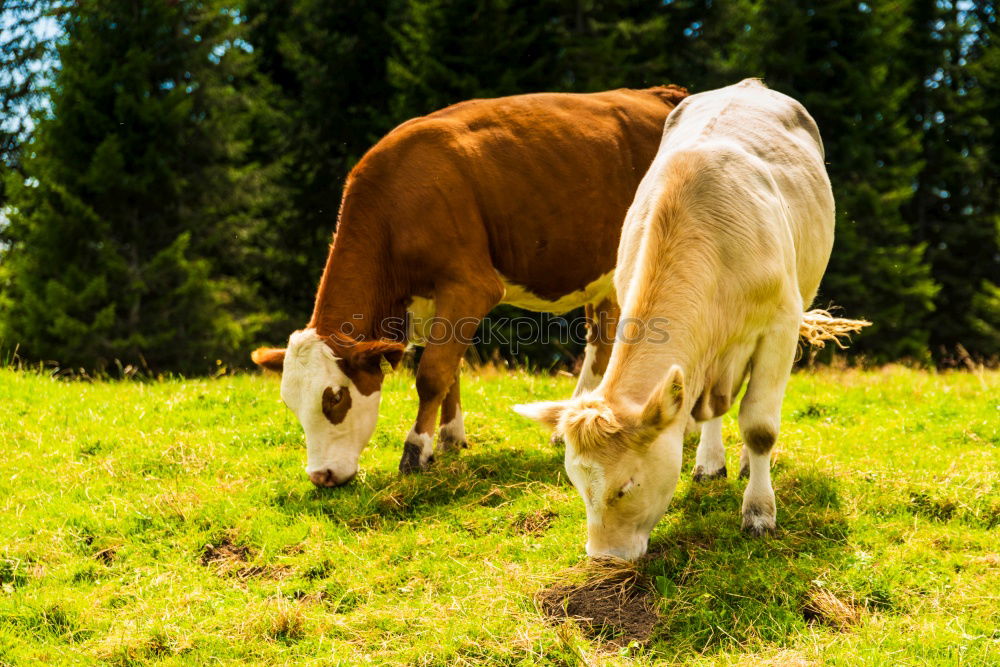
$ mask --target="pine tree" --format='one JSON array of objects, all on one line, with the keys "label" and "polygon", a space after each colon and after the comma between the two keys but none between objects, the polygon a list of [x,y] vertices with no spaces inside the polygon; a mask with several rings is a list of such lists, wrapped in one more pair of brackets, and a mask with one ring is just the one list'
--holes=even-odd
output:
[{"label": "pine tree", "polygon": [[909,52],[905,63],[917,80],[908,104],[910,125],[921,136],[922,168],[916,178],[916,192],[904,211],[918,238],[927,245],[927,259],[935,279],[942,287],[935,300],[935,310],[928,320],[932,348],[938,357],[951,357],[959,344],[979,358],[1000,355],[1000,310],[997,306],[996,285],[1000,271],[998,174],[995,154],[991,154],[990,143],[995,132],[997,82],[988,60],[996,54],[990,22],[995,26],[996,14],[981,15],[961,9],[959,3],[936,0],[913,0],[911,11],[913,29],[908,42]]},{"label": "pine tree", "polygon": [[[926,359],[936,346],[961,342],[981,356],[995,355],[1000,297],[995,278],[996,216],[997,133],[981,121],[997,116],[996,13],[993,3],[953,4],[931,0],[905,0],[891,4],[848,1],[736,0],[723,3],[706,0],[651,1],[395,0],[324,2],[320,0],[247,0],[245,9],[261,81],[252,152],[261,179],[260,221],[253,230],[253,278],[271,312],[284,310],[274,341],[306,316],[333,224],[344,176],[364,151],[399,121],[466,99],[544,90],[584,91],[679,82],[696,92],[733,83],[747,76],[763,76],[768,84],[803,101],[820,123],[838,203],[836,246],[817,305],[837,303],[849,314],[871,316],[876,325],[859,338],[851,350],[877,360],[911,357]],[[945,113],[949,120],[924,128],[922,107]],[[926,28],[951,11],[945,37],[934,37]],[[936,89],[923,85],[941,69],[949,85]]]},{"label": "pine tree", "polygon": [[555,6],[566,4],[525,0],[480,0],[471,3],[458,0],[409,0],[398,28],[393,29],[394,51],[387,73],[395,95],[393,110],[398,120],[425,114],[463,100],[551,90],[580,89],[567,80],[557,39],[557,27],[564,19]]},{"label": "pine tree", "polygon": [[569,77],[580,90],[597,90],[622,86],[638,88],[673,83],[685,86],[693,93],[729,85],[740,78],[733,70],[739,70],[747,53],[738,47],[751,13],[747,0],[732,0],[722,3],[711,0],[689,0],[664,3],[645,0],[621,0],[591,3],[580,1],[576,3],[576,17],[567,16],[560,23],[560,48],[565,50]]},{"label": "pine tree", "polygon": [[37,127],[23,163],[25,178],[11,178],[10,247],[5,251],[0,310],[5,345],[19,344],[22,355],[73,367],[110,368],[116,361],[154,370],[204,371],[235,356],[245,330],[232,314],[241,289],[219,272],[215,261],[240,253],[239,204],[241,186],[232,107],[239,104],[231,85],[240,53],[234,46],[234,17],[214,3],[191,0],[168,3],[136,0],[93,0],[71,7],[58,53],[60,62],[48,114],[37,117]]},{"label": "pine tree", "polygon": [[350,169],[366,150],[396,123],[389,112],[391,92],[386,73],[391,45],[388,29],[397,3],[387,0],[246,0],[244,8],[257,76],[250,157],[259,167],[263,187],[256,211],[261,221],[249,237],[252,248],[249,280],[255,285],[262,304],[273,317],[261,334],[262,339],[279,342],[308,318],[338,213],[342,187]]},{"label": "pine tree", "polygon": [[993,250],[993,256],[981,255],[984,263],[977,272],[983,276],[979,291],[973,295],[968,319],[969,334],[978,337],[978,341],[969,341],[982,357],[996,361],[1000,356],[1000,130],[995,119],[1000,118],[1000,12],[995,2],[975,3],[970,13],[975,25],[975,39],[968,54],[968,74],[978,90],[977,103],[980,118],[985,121],[988,129],[980,134],[981,148],[983,155],[979,175],[981,209],[976,215],[987,232],[992,229],[992,239],[988,244]]},{"label": "pine tree", "polygon": [[919,134],[909,127],[907,102],[914,82],[900,61],[909,32],[909,23],[896,6],[850,0],[777,1],[758,4],[741,41],[743,74],[763,76],[770,87],[799,99],[816,119],[824,140],[827,165],[837,203],[836,245],[816,305],[838,304],[851,316],[867,316],[875,324],[854,342],[851,352],[877,359],[928,358],[928,319],[937,289],[925,260],[925,247],[901,212],[913,194],[913,184],[921,167]]},{"label": "pine tree", "polygon": [[31,113],[39,110],[44,102],[48,83],[55,61],[55,38],[58,33],[65,4],[63,0],[0,0],[0,210],[4,204],[4,175],[7,171],[19,169],[21,147],[29,138],[32,125],[30,119]]}]

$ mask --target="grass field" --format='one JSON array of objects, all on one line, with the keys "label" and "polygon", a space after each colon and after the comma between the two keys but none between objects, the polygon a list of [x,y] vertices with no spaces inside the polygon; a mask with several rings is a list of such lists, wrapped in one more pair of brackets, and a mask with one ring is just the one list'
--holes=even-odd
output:
[{"label": "grass field", "polygon": [[276,378],[249,375],[210,380],[81,383],[0,369],[0,662],[9,664],[284,663],[307,664],[762,664],[1000,664],[1000,372],[928,374],[897,367],[874,371],[797,373],[790,384],[773,475],[778,501],[779,534],[761,542],[739,532],[738,435],[732,418],[724,426],[731,479],[691,485],[692,441],[676,498],[653,534],[650,554],[623,588],[630,605],[655,613],[651,636],[638,640],[614,625],[551,618],[553,593],[592,581],[596,571],[584,568],[584,507],[562,471],[562,457],[542,430],[509,412],[514,402],[568,396],[572,379],[487,372],[462,378],[471,450],[444,460],[430,473],[400,479],[395,469],[416,405],[410,377],[400,373],[388,379],[378,431],[354,483],[341,489],[317,490],[305,479],[300,427],[280,402]]}]

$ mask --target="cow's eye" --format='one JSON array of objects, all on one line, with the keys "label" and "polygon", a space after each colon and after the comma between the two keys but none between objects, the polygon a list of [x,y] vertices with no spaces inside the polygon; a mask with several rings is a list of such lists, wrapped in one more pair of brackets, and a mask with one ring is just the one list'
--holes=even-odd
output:
[{"label": "cow's eye", "polygon": [[341,423],[350,409],[351,405],[351,400],[349,390],[345,387],[340,387],[336,391],[331,387],[327,387],[324,391],[322,397],[321,405],[323,413],[330,422],[335,425]]},{"label": "cow's eye", "polygon": [[624,497],[634,486],[634,482],[630,479],[629,481],[620,488],[617,494],[617,497],[620,498]]},{"label": "cow's eye", "polygon": [[342,405],[348,396],[348,392],[344,386],[335,390],[331,387],[326,387],[323,393],[321,402],[324,412],[328,412],[337,408]]}]

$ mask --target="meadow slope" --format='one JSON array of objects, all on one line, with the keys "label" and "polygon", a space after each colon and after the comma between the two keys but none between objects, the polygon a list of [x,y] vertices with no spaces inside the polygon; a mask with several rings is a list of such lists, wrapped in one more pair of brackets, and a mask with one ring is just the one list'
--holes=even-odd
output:
[{"label": "meadow slope", "polygon": [[738,434],[732,416],[724,424],[731,478],[692,486],[693,443],[688,443],[685,474],[637,575],[658,618],[648,641],[626,641],[611,626],[597,632],[585,622],[548,619],[538,593],[581,574],[585,534],[584,506],[564,477],[561,453],[542,430],[509,412],[515,402],[568,396],[574,382],[569,378],[483,372],[462,377],[471,450],[443,460],[430,472],[401,479],[395,470],[416,404],[410,376],[396,373],[387,383],[379,426],[356,481],[342,489],[315,490],[303,474],[305,456],[299,425],[279,401],[277,378],[247,375],[216,379],[149,382],[64,382],[33,373],[0,371],[0,664],[171,664],[240,663],[461,665],[614,664],[1000,664],[1000,372],[931,374],[892,366],[883,370],[797,373],[790,382],[774,469],[780,533],[770,540],[752,540],[739,532]]}]

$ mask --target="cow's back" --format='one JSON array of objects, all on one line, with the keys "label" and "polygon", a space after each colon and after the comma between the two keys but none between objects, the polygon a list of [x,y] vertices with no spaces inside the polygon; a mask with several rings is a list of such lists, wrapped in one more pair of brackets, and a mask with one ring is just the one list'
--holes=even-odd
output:
[{"label": "cow's back", "polygon": [[799,102],[750,79],[729,87],[692,96],[682,103],[667,121],[661,146],[650,172],[680,155],[695,151],[706,154],[716,173],[715,190],[732,189],[730,200],[754,206],[758,198],[776,197],[775,212],[754,224],[775,226],[768,233],[783,234],[787,228],[792,238],[792,262],[802,300],[806,306],[815,296],[832,248],[834,225],[834,203],[830,183],[825,169],[823,145],[815,122]]},{"label": "cow's back", "polygon": [[686,385],[695,396],[732,398],[746,374],[749,360],[763,338],[778,328],[798,328],[804,307],[814,296],[829,257],[833,235],[833,203],[817,129],[801,105],[752,81],[689,97],[667,119],[662,145],[638,189],[624,225],[615,281],[623,318],[663,318],[670,339],[660,346],[614,345],[606,382],[628,400],[642,405],[649,398],[649,384],[641,374],[629,374],[629,367],[665,369],[672,363],[683,364]]},{"label": "cow's back", "polygon": [[507,280],[549,301],[582,289],[613,269],[622,222],[638,184],[655,155],[667,115],[687,93],[673,86],[646,90],[620,90],[591,94],[535,94],[464,102],[400,125],[375,146],[354,170],[344,196],[348,196],[353,183],[365,182],[372,186],[366,189],[382,199],[378,207],[395,212],[389,223],[411,237],[401,240],[401,263],[419,260],[439,272],[427,258],[445,247],[454,254],[486,251],[494,268]]}]

